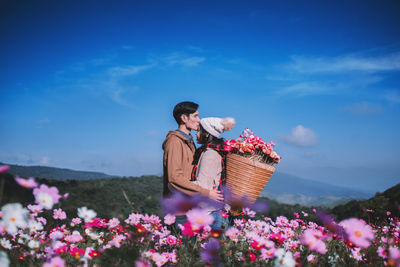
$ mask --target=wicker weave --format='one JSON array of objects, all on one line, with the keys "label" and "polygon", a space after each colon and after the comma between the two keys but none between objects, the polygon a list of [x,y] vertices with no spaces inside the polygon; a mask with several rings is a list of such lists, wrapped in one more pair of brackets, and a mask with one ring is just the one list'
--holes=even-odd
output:
[{"label": "wicker weave", "polygon": [[227,177],[226,184],[228,188],[231,192],[234,197],[247,197],[250,202],[254,203],[265,186],[274,172],[276,167],[266,164],[262,163],[258,161],[235,154],[228,154],[226,161],[226,175]]}]

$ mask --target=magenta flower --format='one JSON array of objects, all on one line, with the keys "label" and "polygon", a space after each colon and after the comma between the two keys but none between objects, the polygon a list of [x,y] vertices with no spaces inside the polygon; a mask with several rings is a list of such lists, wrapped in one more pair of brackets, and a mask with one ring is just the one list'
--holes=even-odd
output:
[{"label": "magenta flower", "polygon": [[0,173],[4,173],[8,171],[10,167],[7,165],[1,165],[0,168]]},{"label": "magenta flower", "polygon": [[64,211],[63,212],[61,208],[57,209],[54,209],[53,212],[53,218],[56,219],[62,220],[66,219],[66,213]]},{"label": "magenta flower", "polygon": [[33,191],[33,195],[37,198],[38,195],[42,193],[48,194],[52,199],[53,203],[54,204],[58,203],[61,197],[57,188],[55,187],[48,187],[47,185],[43,184],[41,184],[39,188],[35,188]]},{"label": "magenta flower", "polygon": [[35,180],[36,179],[32,178],[25,179],[17,176],[16,178],[15,176],[15,181],[21,186],[27,188],[33,188],[38,186],[38,185]]},{"label": "magenta flower", "polygon": [[177,241],[176,237],[175,237],[171,235],[170,234],[167,238],[167,243],[170,245],[174,245],[178,242]]},{"label": "magenta flower", "polygon": [[347,235],[349,240],[356,245],[363,248],[367,248],[370,244],[372,242],[370,241],[374,239],[374,234],[371,227],[364,222],[356,218],[351,218],[344,220],[339,223],[344,229]]},{"label": "magenta flower", "polygon": [[43,267],[65,267],[65,260],[58,256],[57,256],[53,258],[48,262],[43,264]]}]

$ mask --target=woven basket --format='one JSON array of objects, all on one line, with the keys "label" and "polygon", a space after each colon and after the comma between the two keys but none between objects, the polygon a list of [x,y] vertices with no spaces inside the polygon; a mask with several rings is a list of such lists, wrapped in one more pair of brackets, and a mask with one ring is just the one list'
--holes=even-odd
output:
[{"label": "woven basket", "polygon": [[274,172],[275,171],[275,167],[258,161],[235,154],[227,154],[226,163],[226,184],[228,188],[231,192],[234,198],[239,197],[239,198],[246,197],[252,203],[254,203],[265,186]]}]

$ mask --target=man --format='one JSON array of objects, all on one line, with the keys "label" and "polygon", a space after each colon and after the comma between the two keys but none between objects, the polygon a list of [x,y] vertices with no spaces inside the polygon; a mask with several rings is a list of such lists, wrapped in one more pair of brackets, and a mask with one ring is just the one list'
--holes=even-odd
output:
[{"label": "man", "polygon": [[163,164],[164,177],[163,178],[163,196],[167,196],[172,190],[178,190],[188,195],[199,193],[212,199],[218,201],[223,201],[223,197],[220,191],[215,189],[209,190],[202,187],[190,181],[191,175],[193,168],[193,157],[196,149],[191,134],[191,130],[198,130],[200,119],[199,120],[198,104],[191,102],[181,102],[176,105],[173,111],[173,115],[178,125],[178,129],[175,131],[170,131],[167,135],[162,147],[164,151]]}]

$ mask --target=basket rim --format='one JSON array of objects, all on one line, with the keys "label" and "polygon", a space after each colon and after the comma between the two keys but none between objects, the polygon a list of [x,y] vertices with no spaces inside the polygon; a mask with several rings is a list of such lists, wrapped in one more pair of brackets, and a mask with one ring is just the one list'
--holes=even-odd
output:
[{"label": "basket rim", "polygon": [[274,172],[276,169],[276,167],[275,166],[264,163],[261,162],[254,159],[252,159],[245,157],[244,156],[232,153],[228,153],[227,155],[227,159],[230,158],[231,158],[235,160],[241,161],[244,163],[258,167]]}]

